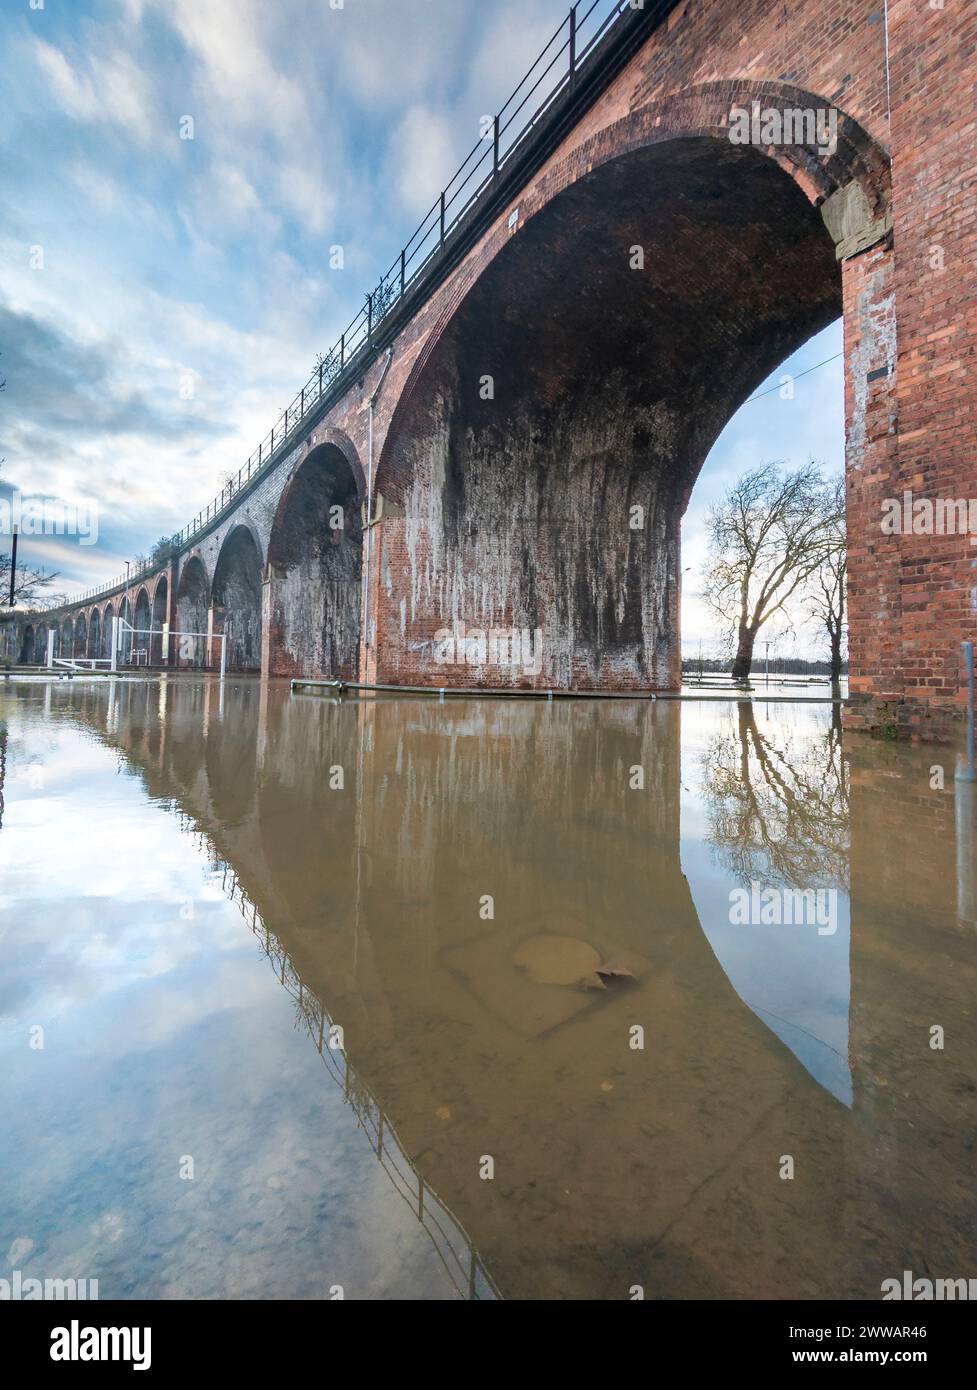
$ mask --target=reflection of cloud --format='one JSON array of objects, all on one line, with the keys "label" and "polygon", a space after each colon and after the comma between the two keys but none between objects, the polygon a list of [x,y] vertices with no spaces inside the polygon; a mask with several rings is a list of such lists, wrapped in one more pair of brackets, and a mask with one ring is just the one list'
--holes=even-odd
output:
[{"label": "reflection of cloud", "polygon": [[[424,1231],[383,1172],[345,1099],[306,1036],[294,1028],[292,1001],[258,950],[254,937],[195,845],[164,807],[153,803],[140,778],[117,771],[115,753],[65,718],[42,721],[8,701],[14,773],[28,756],[43,759],[47,790],[36,791],[15,775],[0,841],[0,931],[7,928],[0,988],[0,1101],[5,1119],[0,1131],[0,1218],[10,1262],[38,1277],[97,1278],[101,1297],[323,1297],[338,1283],[349,1297],[451,1297],[452,1291]],[[33,1049],[24,1042],[30,1025],[44,1025],[44,1049]],[[195,918],[183,921],[177,907],[182,894],[194,899]],[[180,1177],[185,1155],[193,1159],[193,1180]]]},{"label": "reflection of cloud", "polygon": [[[853,1098],[848,1051],[850,991],[850,912],[847,893],[849,830],[846,772],[830,714],[781,706],[778,717],[758,728],[755,707],[745,703],[696,710],[698,757],[688,764],[694,784],[684,796],[682,861],[704,933],[738,995],[802,1063],[817,1082],[848,1106]],[[730,922],[730,890],[757,883],[807,890],[826,888],[838,894],[838,927],[833,935],[820,935],[813,923],[779,926]]]}]

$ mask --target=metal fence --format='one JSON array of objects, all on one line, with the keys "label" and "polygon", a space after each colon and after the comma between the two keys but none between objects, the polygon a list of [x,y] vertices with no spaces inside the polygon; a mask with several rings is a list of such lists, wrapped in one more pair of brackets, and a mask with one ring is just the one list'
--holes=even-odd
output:
[{"label": "metal fence", "polygon": [[[269,470],[293,445],[302,422],[332,397],[338,397],[365,364],[390,315],[445,255],[462,228],[560,96],[572,88],[583,67],[622,19],[637,12],[631,0],[578,0],[497,114],[485,126],[475,144],[390,267],[384,273],[332,348],[319,356],[316,369],[265,438],[217,497],[172,538],[175,549],[181,549],[196,533],[210,526],[233,502],[238,493],[258,475]],[[160,568],[157,562],[71,598],[70,606],[140,581]]]}]

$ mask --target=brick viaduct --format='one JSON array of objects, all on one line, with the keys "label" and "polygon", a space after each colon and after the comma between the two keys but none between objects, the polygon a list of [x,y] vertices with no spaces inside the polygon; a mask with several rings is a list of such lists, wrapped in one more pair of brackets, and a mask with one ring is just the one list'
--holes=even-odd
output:
[{"label": "brick viaduct", "polygon": [[[620,18],[609,38],[437,257],[421,286],[387,312],[357,363],[292,431],[253,478],[157,571],[69,609],[19,619],[7,653],[29,661],[53,622],[77,654],[105,648],[107,618],[123,612],[135,626],[227,635],[232,669],[411,685],[654,690],[679,684],[680,521],[705,456],[732,413],[793,350],[839,315],[844,315],[851,692],[848,725],[945,737],[961,714],[960,638],[974,635],[977,560],[967,535],[882,534],[884,498],[967,498],[977,429],[977,6],[966,0],[823,0],[653,0]],[[729,138],[732,107],[837,112],[837,144],[736,144]],[[457,628],[541,632],[537,664],[496,665],[477,646],[448,660],[436,634]],[[203,637],[168,655],[177,665],[214,661],[214,644]]]}]

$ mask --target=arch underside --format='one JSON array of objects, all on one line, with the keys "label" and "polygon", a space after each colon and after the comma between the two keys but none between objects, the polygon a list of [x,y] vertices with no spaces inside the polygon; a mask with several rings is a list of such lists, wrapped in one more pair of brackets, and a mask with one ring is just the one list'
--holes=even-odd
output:
[{"label": "arch underside", "polygon": [[[465,298],[395,414],[382,458],[378,486],[403,511],[403,520],[385,521],[378,607],[378,679],[397,679],[406,666],[419,683],[659,689],[676,683],[681,669],[678,618],[680,522],[702,462],[730,416],[777,364],[842,313],[840,267],[820,213],[793,179],[761,151],[702,136],[653,144],[603,164],[559,195],[505,246]],[[446,628],[470,632],[526,630],[519,660],[500,665],[493,650],[457,644],[447,663],[435,637]]]},{"label": "arch underside", "polygon": [[183,566],[176,594],[176,639],[175,660],[179,665],[197,668],[205,665],[207,661],[207,645],[208,615],[210,604],[210,592],[206,572],[202,562],[197,556],[191,556]]},{"label": "arch underside", "polygon": [[212,592],[214,606],[219,612],[221,628],[226,635],[227,670],[257,671],[261,664],[261,602],[262,568],[261,556],[254,538],[248,528],[240,524],[232,530],[223,544],[215,571]]},{"label": "arch underside", "polygon": [[361,615],[362,531],[358,483],[347,458],[332,444],[314,450],[301,464],[282,502],[269,547],[269,567],[273,585],[271,668],[276,675],[300,672],[318,677],[355,680],[358,672]]}]

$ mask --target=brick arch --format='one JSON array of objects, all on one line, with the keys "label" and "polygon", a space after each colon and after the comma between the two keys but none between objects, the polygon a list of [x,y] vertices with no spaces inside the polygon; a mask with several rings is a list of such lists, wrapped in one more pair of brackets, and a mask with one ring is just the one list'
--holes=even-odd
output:
[{"label": "brick arch", "polygon": [[221,537],[211,579],[212,586],[220,567],[220,559],[230,539],[236,532],[245,531],[249,534],[258,554],[262,571],[264,571],[266,560],[266,547],[259,530],[243,507],[240,512],[233,513],[227,524],[218,533]]},{"label": "brick arch", "polygon": [[[268,607],[263,640],[262,670],[270,674],[355,679],[358,670],[362,601],[361,587],[363,534],[361,513],[365,492],[365,475],[350,437],[335,429],[315,430],[308,447],[294,466],[280,499],[270,532],[267,557]],[[330,509],[341,509],[341,516]]]},{"label": "brick arch", "polygon": [[168,583],[168,571],[165,567],[157,573],[155,577],[151,582],[151,600],[155,603],[156,593],[162,583]]},{"label": "brick arch", "polygon": [[333,426],[320,425],[313,430],[300,453],[292,464],[277,507],[275,520],[272,526],[273,532],[283,513],[285,501],[298,473],[312,454],[325,446],[331,446],[339,450],[345,459],[356,481],[358,496],[364,499],[366,491],[366,475],[356,446],[350,436],[343,430]]},{"label": "brick arch", "polygon": [[[382,556],[372,568],[370,604],[377,621],[378,682],[395,681],[407,652],[418,683],[655,689],[677,684],[680,665],[679,623],[680,523],[701,465],[725,424],[759,383],[803,342],[843,314],[842,270],[831,220],[818,209],[834,192],[859,184],[861,216],[884,237],[888,199],[888,158],[857,124],[839,112],[835,150],[739,145],[729,139],[730,108],[823,109],[829,104],[790,86],[766,83],[712,83],[638,109],[589,137],[569,158],[553,164],[522,197],[515,234],[504,216],[458,273],[390,416],[377,471],[377,490],[393,502],[391,524],[381,529]],[[544,664],[444,662],[437,652],[437,634],[461,621],[468,628],[540,632]],[[626,520],[635,503],[643,520],[633,529]],[[478,394],[489,379],[493,395]]]},{"label": "brick arch", "polygon": [[202,567],[209,593],[213,578],[212,570],[208,563],[206,555],[201,546],[197,545],[181,554],[176,568],[175,579],[175,588],[178,592],[184,579],[187,568],[195,561]]},{"label": "brick arch", "polygon": [[212,588],[212,578],[204,555],[198,547],[182,556],[171,598],[176,631],[183,635],[177,638],[175,658],[178,664],[202,667],[207,664],[208,656],[207,628]]},{"label": "brick arch", "polygon": [[219,611],[220,630],[226,634],[227,668],[231,670],[259,670],[261,665],[261,628],[263,548],[254,528],[245,518],[229,526],[222,541],[211,586],[211,596],[214,609]]},{"label": "brick arch", "polygon": [[[732,107],[750,108],[755,100],[764,108],[829,108],[833,104],[804,89],[772,79],[736,80],[701,83],[661,99],[649,101],[593,134],[539,180],[531,192],[516,200],[522,229],[562,193],[605,164],[651,146],[695,138],[710,138],[729,144],[729,117]],[[891,215],[891,185],[889,155],[886,150],[855,118],[833,105],[838,114],[837,149],[832,155],[821,157],[802,146],[760,147],[802,191],[809,202],[818,206],[853,181],[861,188],[873,217],[882,220]],[[416,357],[388,419],[376,470],[375,491],[395,497],[399,490],[391,474],[390,446],[404,417],[412,407],[430,359],[467,298],[513,238],[503,217],[455,274],[445,292],[445,302]]]}]

